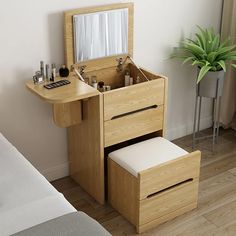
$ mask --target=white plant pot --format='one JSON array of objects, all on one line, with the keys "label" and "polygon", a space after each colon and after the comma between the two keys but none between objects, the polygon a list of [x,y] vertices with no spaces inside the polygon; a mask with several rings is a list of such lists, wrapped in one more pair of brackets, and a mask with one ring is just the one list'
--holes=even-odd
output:
[{"label": "white plant pot", "polygon": [[199,96],[211,98],[215,98],[218,96],[222,96],[224,83],[224,72],[222,69],[221,71],[213,72],[209,71],[202,79],[199,84]]}]

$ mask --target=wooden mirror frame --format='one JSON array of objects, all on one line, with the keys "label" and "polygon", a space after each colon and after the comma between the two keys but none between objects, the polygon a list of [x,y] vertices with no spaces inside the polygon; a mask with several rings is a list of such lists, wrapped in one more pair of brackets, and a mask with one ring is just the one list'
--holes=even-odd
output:
[{"label": "wooden mirror frame", "polygon": [[65,52],[65,61],[68,68],[69,68],[73,65],[77,65],[80,66],[85,65],[87,66],[86,70],[93,70],[110,67],[118,64],[117,63],[116,59],[120,57],[124,57],[128,55],[126,54],[113,56],[96,59],[86,61],[78,63],[75,63],[74,58],[74,43],[73,20],[73,15],[93,13],[96,12],[106,11],[119,9],[128,8],[128,53],[132,58],[133,52],[133,14],[134,10],[133,7],[133,3],[120,3],[122,4],[103,5],[105,6],[90,7],[72,10],[64,12],[64,30]]}]

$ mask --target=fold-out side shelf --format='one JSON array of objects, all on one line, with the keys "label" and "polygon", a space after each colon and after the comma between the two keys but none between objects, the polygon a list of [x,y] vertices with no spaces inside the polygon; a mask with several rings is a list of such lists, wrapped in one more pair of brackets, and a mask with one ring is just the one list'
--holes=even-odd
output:
[{"label": "fold-out side shelf", "polygon": [[[92,97],[100,94],[97,90],[81,81],[73,76],[68,77],[68,79],[71,83],[67,85],[53,89],[49,90],[43,87],[46,83],[39,84],[34,84],[33,81],[27,81],[26,86],[30,91],[38,96],[45,101],[53,105],[53,117],[55,124],[60,127],[64,128],[81,123],[82,119],[82,105],[81,101]],[[55,79],[59,80],[60,78]]]},{"label": "fold-out side shelf", "polygon": [[[34,84],[32,80],[26,82],[26,87],[32,92],[47,102],[54,104],[59,104],[71,102],[80,100],[99,95],[99,91],[81,81],[77,78],[73,76],[68,77],[68,79],[71,83],[67,85],[53,89],[47,90],[49,89],[44,88],[45,83],[39,84]],[[61,78],[57,78],[56,81],[60,79]]]}]

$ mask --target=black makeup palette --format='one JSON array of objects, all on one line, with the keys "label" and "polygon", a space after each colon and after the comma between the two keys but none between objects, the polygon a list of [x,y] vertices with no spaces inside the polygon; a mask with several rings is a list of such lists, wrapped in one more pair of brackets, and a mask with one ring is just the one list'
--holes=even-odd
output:
[{"label": "black makeup palette", "polygon": [[62,80],[55,82],[54,82],[43,86],[47,89],[52,89],[66,85],[70,84],[71,82],[67,80]]}]

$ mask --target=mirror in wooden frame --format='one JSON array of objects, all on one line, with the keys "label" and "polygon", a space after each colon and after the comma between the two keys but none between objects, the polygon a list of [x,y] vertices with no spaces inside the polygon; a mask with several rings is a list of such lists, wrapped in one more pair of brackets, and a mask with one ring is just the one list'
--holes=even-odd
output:
[{"label": "mirror in wooden frame", "polygon": [[[92,70],[103,67],[106,68],[117,64],[116,58],[134,54],[133,53],[133,3],[123,3],[119,4],[116,4],[94,7],[83,8],[74,10],[66,11],[64,15],[65,31],[64,35],[65,39],[65,57],[67,66],[70,67],[75,64],[80,65],[86,65]],[[104,24],[110,26],[100,34],[99,32],[95,33],[93,29],[97,30],[96,25],[100,22],[104,28]],[[110,34],[110,36],[100,42],[97,40],[92,46],[91,42],[100,37],[105,36],[103,35]],[[90,34],[90,37],[84,41],[79,39],[85,37],[85,31]],[[111,43],[105,47],[104,45],[109,41],[115,41],[114,37],[117,41]],[[107,18],[107,20],[96,20],[96,18]],[[87,26],[85,27],[84,21],[87,17]]]}]

